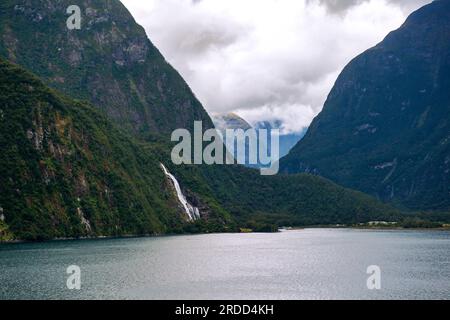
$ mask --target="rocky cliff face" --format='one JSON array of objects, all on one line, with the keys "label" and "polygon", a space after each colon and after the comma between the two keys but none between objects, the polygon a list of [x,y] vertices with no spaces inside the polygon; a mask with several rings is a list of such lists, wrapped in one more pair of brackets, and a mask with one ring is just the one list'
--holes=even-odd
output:
[{"label": "rocky cliff face", "polygon": [[32,240],[66,237],[135,234],[144,233],[149,234],[167,232],[172,226],[181,225],[182,219],[168,202],[161,200],[169,197],[168,188],[164,188],[164,176],[157,166],[158,160],[146,150],[141,150],[131,138],[124,136],[97,111],[88,105],[70,100],[48,89],[40,81],[21,69],[0,59],[0,144],[1,148],[0,161],[0,204],[1,210],[0,237],[7,238],[8,232],[12,232],[16,238]]},{"label": "rocky cliff face", "polygon": [[[169,65],[147,37],[143,28],[137,25],[130,13],[118,0],[107,1],[95,0],[70,1],[30,0],[5,0],[0,5],[0,55],[25,67],[39,76],[50,86],[74,97],[88,100],[101,109],[122,126],[138,134],[155,133],[165,135],[177,128],[192,128],[194,120],[204,120],[204,127],[212,126],[211,120],[180,75]],[[70,15],[66,11],[69,5],[77,4],[81,10],[81,30],[68,30],[66,23]]]},{"label": "rocky cliff face", "polygon": [[321,175],[344,185],[376,195],[382,199],[401,203],[411,208],[445,210],[450,208],[450,0],[439,0],[422,8],[410,16],[401,28],[388,35],[383,42],[354,59],[341,73],[326,102],[323,110],[313,122],[306,136],[280,164],[284,172],[308,172]]}]

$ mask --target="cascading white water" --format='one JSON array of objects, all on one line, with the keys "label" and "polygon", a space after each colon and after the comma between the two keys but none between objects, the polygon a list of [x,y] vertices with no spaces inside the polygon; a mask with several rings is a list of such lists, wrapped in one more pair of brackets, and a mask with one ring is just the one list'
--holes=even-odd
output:
[{"label": "cascading white water", "polygon": [[189,203],[184,195],[181,190],[179,183],[176,178],[172,175],[162,163],[160,163],[161,166],[166,176],[170,178],[175,188],[179,202],[181,203],[187,215],[189,221],[194,221],[200,218],[200,213],[198,208],[193,206]]}]

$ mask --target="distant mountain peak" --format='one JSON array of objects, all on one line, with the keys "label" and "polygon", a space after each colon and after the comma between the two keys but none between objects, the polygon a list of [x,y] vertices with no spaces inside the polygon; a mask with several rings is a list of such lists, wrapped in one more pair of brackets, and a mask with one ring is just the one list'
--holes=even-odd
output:
[{"label": "distant mountain peak", "polygon": [[212,119],[217,129],[221,130],[232,129],[240,129],[247,130],[252,128],[252,127],[246,120],[239,116],[235,113],[228,113],[224,114],[216,114],[212,116]]}]

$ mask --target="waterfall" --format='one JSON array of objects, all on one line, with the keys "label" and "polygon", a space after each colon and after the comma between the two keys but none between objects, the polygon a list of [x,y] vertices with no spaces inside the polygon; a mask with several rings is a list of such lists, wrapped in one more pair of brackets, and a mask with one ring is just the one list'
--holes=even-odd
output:
[{"label": "waterfall", "polygon": [[161,166],[166,176],[170,178],[175,188],[178,199],[181,204],[182,205],[187,216],[189,221],[194,221],[200,218],[200,213],[198,208],[193,206],[189,203],[184,195],[181,190],[179,183],[176,178],[172,175],[162,163],[160,163]]}]

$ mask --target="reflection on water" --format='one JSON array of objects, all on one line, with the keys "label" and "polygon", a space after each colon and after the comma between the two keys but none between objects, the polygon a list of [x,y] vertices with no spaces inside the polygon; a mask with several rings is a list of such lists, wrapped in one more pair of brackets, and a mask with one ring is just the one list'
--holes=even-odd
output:
[{"label": "reflection on water", "polygon": [[[0,245],[0,299],[28,298],[37,299],[252,299],[448,299],[450,295],[450,233],[442,231],[377,231],[338,229],[309,229],[271,234],[219,234],[126,239],[71,241],[30,244],[14,244]],[[67,275],[66,270],[69,265],[78,265],[81,269],[82,287],[80,291],[69,291],[66,286]],[[382,290],[368,290],[366,282],[369,275],[365,272],[370,265],[380,265]]]}]

